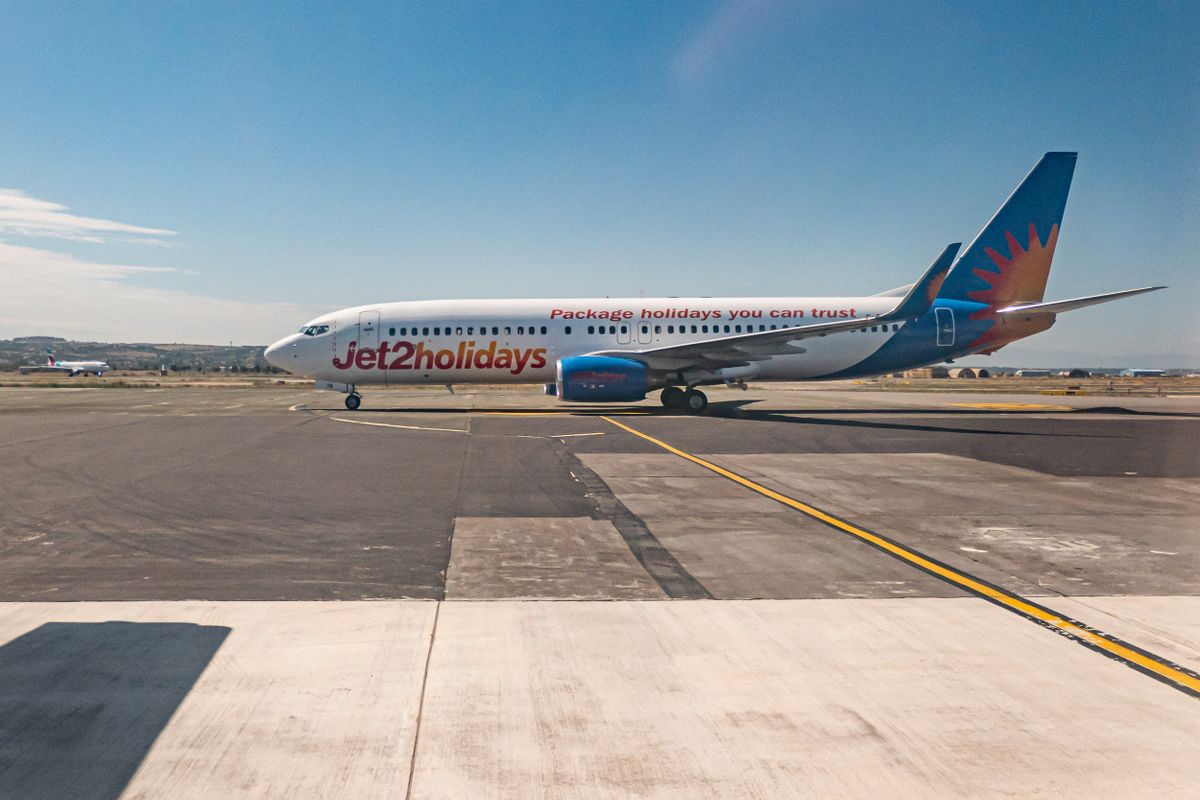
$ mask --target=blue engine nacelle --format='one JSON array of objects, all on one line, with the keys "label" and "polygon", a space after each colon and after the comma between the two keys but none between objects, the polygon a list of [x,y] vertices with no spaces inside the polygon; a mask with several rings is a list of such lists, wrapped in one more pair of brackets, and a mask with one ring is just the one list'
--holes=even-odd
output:
[{"label": "blue engine nacelle", "polygon": [[649,390],[645,365],[629,359],[604,356],[575,356],[557,361],[557,395],[561,400],[575,402],[629,402],[643,400]]}]

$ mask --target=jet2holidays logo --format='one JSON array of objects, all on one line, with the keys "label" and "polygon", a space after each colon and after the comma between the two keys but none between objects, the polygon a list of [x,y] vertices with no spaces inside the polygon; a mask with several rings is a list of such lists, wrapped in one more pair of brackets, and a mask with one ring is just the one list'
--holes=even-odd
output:
[{"label": "jet2holidays logo", "polygon": [[346,370],[356,367],[362,370],[374,369],[388,371],[419,370],[428,371],[467,370],[506,370],[517,376],[528,368],[539,369],[546,366],[546,347],[516,348],[499,347],[496,341],[488,342],[486,347],[478,346],[475,341],[460,341],[455,349],[427,347],[423,340],[414,344],[408,341],[381,342],[378,348],[357,348],[357,341],[351,341],[344,357],[333,357],[334,368]]}]

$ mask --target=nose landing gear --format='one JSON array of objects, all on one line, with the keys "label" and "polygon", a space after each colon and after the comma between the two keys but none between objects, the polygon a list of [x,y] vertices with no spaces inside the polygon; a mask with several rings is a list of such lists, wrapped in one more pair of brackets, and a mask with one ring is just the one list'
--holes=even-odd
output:
[{"label": "nose landing gear", "polygon": [[361,395],[353,391],[352,393],[348,394],[344,402],[347,409],[353,411],[358,409],[361,404]]}]

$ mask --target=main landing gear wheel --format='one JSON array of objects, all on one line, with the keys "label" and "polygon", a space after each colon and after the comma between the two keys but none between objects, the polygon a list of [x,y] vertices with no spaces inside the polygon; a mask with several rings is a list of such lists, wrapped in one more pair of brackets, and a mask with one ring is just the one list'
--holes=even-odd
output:
[{"label": "main landing gear wheel", "polygon": [[703,412],[708,407],[708,397],[702,392],[695,389],[689,389],[684,395],[683,399],[684,401],[683,407],[691,413],[698,414]]},{"label": "main landing gear wheel", "polygon": [[361,404],[361,395],[356,393],[352,393],[347,395],[345,402],[346,409],[353,411],[358,409]]},{"label": "main landing gear wheel", "polygon": [[682,408],[685,395],[684,389],[674,386],[670,386],[663,389],[660,395],[660,401],[664,407],[674,409]]}]

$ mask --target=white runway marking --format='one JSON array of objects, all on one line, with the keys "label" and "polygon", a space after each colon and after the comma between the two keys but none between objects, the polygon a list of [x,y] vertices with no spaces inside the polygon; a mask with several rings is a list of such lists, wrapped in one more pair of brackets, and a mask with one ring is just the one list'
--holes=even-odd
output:
[{"label": "white runway marking", "polygon": [[469,431],[461,429],[453,429],[433,427],[425,427],[404,425],[389,423],[373,422],[333,417],[329,417],[330,420],[347,423],[370,426],[409,430],[441,432],[450,432],[464,434],[468,434]]},{"label": "white runway marking", "polygon": [[551,435],[539,435],[517,434],[513,436],[516,438],[527,438],[544,439],[576,437],[593,436],[605,435],[603,432],[593,432],[591,433],[578,433]]},{"label": "white runway marking", "polygon": [[296,411],[301,410],[305,410],[307,403],[298,403],[289,407],[288,412]]}]

